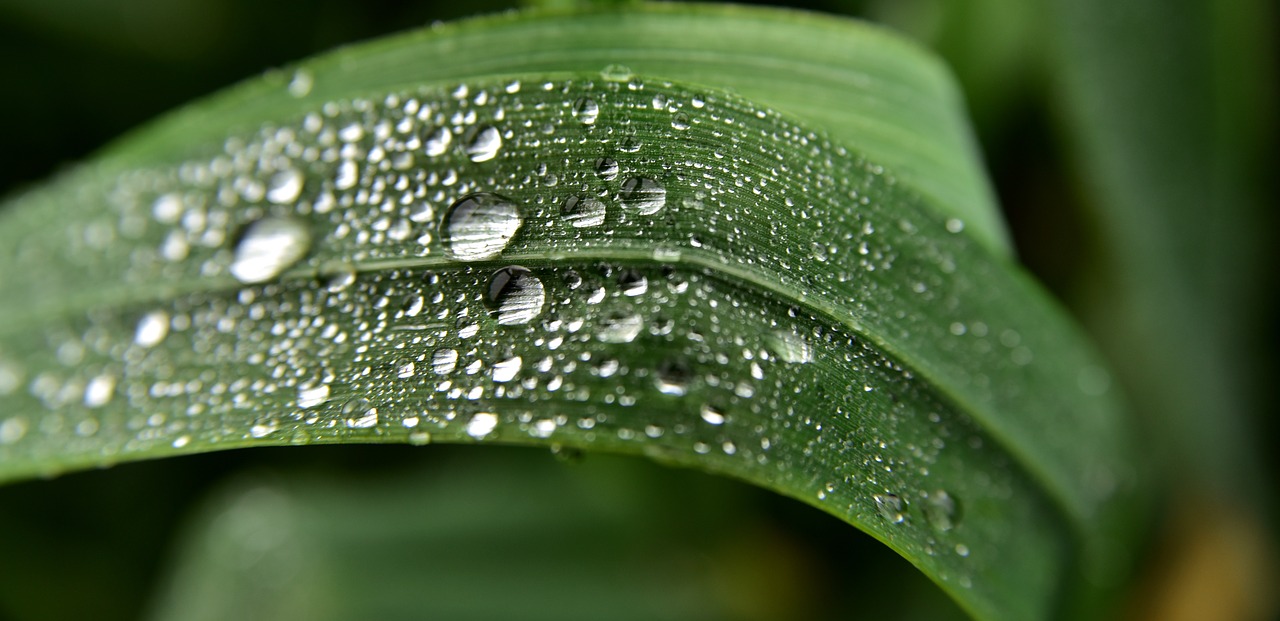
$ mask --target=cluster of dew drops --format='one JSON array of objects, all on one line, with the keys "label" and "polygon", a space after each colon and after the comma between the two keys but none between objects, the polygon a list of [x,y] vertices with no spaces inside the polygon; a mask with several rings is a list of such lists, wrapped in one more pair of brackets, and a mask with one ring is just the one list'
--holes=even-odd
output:
[{"label": "cluster of dew drops", "polygon": [[[643,141],[627,123],[609,123],[633,99],[662,113],[674,136],[722,116],[702,96],[659,89],[650,96],[626,68],[610,66],[599,84],[536,83],[537,97],[521,97],[521,81],[490,89],[459,86],[443,97],[392,95],[381,101],[327,102],[294,127],[265,127],[255,139],[230,139],[212,159],[125,177],[110,195],[123,223],[147,211],[155,246],[131,264],[130,281],[191,276],[233,279],[240,287],[234,296],[198,293],[126,316],[92,318],[79,330],[66,330],[54,356],[66,366],[101,369],[88,377],[23,376],[17,365],[0,359],[0,397],[17,392],[26,379],[29,395],[50,410],[80,409],[82,416],[7,417],[0,421],[0,447],[17,444],[34,425],[88,439],[109,425],[133,432],[121,452],[166,441],[178,449],[193,443],[287,437],[299,443],[346,433],[402,434],[414,444],[458,431],[477,441],[519,433],[546,440],[566,431],[591,441],[669,443],[686,436],[695,452],[791,473],[785,458],[771,463],[770,451],[783,441],[801,442],[803,456],[821,455],[818,445],[843,447],[829,468],[846,472],[852,462],[897,482],[845,475],[844,484],[812,482],[819,503],[840,499],[851,512],[877,514],[888,526],[921,521],[938,534],[951,532],[961,517],[959,500],[935,485],[911,494],[894,492],[909,480],[902,471],[925,477],[947,444],[937,438],[894,434],[892,415],[873,426],[874,410],[859,405],[879,387],[900,393],[917,391],[909,373],[857,339],[768,299],[755,299],[703,271],[652,264],[681,257],[677,250],[658,250],[637,266],[600,261],[561,266],[507,264],[503,261],[537,225],[548,227],[548,237],[607,237],[611,226],[660,227],[673,195],[684,194],[681,206],[698,209],[711,185],[694,192],[692,180],[642,158]],[[841,364],[861,368],[862,383],[830,389],[834,423],[797,415],[797,386],[824,348],[834,348]],[[634,422],[609,408],[630,408],[640,420],[646,409],[694,402],[687,420]],[[596,137],[610,147],[585,158],[502,158],[505,152],[577,153],[589,141],[574,136]],[[239,410],[277,410],[283,399],[293,412],[257,417],[247,429],[222,427]],[[239,378],[199,365],[207,357],[261,370]],[[641,343],[677,352],[653,362],[633,362],[617,352],[642,352]],[[565,405],[561,414],[503,404],[554,399]],[[868,268],[890,267],[894,256],[860,249]],[[301,71],[287,87],[292,95],[307,96],[313,80]],[[964,437],[966,421],[943,423],[936,412],[930,416],[947,434]],[[538,190],[528,202],[509,197],[522,188]],[[819,261],[839,249],[825,244],[814,250]],[[965,544],[952,543],[955,556],[969,557]],[[750,322],[767,326],[764,331],[735,329]],[[683,192],[668,192],[671,181],[687,182]],[[888,409],[903,407],[896,395],[888,395]],[[795,323],[778,323],[779,307]]]}]

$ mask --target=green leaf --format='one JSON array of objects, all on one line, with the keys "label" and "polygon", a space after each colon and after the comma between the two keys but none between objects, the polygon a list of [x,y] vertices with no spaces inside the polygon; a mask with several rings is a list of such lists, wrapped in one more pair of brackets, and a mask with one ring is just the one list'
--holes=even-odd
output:
[{"label": "green leaf", "polygon": [[768,10],[664,5],[570,14],[537,14],[477,20],[348,49],[251,82],[184,110],[116,145],[91,163],[8,204],[0,221],[0,243],[12,249],[0,265],[0,480],[139,459],[246,446],[351,442],[494,442],[573,447],[632,454],[734,476],[805,501],[868,532],[906,557],[979,619],[1048,619],[1071,592],[1113,582],[1123,574],[1141,474],[1131,462],[1133,442],[1104,368],[1067,318],[1007,257],[950,80],[935,60],[892,35],[856,23]]}]

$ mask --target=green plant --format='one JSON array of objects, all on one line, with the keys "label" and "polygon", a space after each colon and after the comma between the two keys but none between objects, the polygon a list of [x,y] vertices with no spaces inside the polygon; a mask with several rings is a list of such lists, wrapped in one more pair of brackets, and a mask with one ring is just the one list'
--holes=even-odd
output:
[{"label": "green plant", "polygon": [[[1125,584],[1157,485],[1103,364],[1064,315],[1016,266],[950,81],[935,59],[878,28],[810,16],[734,8],[657,6],[487,18],[350,48],[255,80],[168,117],[5,209],[3,378],[7,412],[0,424],[0,476],[12,479],[137,459],[257,445],[348,443],[512,443],[635,454],[740,478],[805,501],[865,530],[910,560],[976,618],[1015,619],[1098,614]],[[396,526],[421,509],[314,483],[274,490],[251,484],[218,509],[158,615],[190,617],[189,600],[210,614],[392,616],[387,597],[343,596],[384,583],[377,558],[409,543],[465,566],[441,535],[462,524],[551,528],[594,508],[550,511],[540,523],[535,493],[510,523],[459,500],[459,516],[436,525]],[[350,561],[353,550],[369,555],[359,579],[316,590],[336,577],[316,569]],[[694,599],[639,615],[755,615],[705,609]],[[536,485],[544,478],[498,472],[464,486]],[[236,537],[273,553],[241,574]],[[354,498],[389,509],[333,520]],[[642,490],[649,476],[619,468],[618,479]],[[508,542],[508,557],[538,556]],[[254,577],[296,575],[276,585]],[[584,540],[611,542],[608,528]],[[253,596],[227,604],[249,584]]]}]

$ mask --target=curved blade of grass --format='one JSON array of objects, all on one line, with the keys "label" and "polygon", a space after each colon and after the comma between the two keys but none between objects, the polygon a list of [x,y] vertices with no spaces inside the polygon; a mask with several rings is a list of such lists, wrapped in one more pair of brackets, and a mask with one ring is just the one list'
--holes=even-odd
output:
[{"label": "curved blade of grass", "polygon": [[[1077,565],[1120,568],[1136,476],[1127,429],[1096,358],[1059,310],[990,244],[972,238],[963,222],[879,163],[807,124],[726,91],[613,69],[601,75],[593,56],[555,73],[432,81],[429,69],[467,59],[466,34],[497,28],[515,67],[546,37],[514,37],[505,18],[345,51],[302,66],[291,78],[255,81],[168,119],[5,210],[0,239],[12,251],[3,267],[0,345],[0,477],[9,479],[125,460],[254,445],[333,442],[502,442],[570,446],[637,454],[735,476],[804,500],[863,529],[903,554],[980,619],[1050,618]],[[772,12],[664,7],[589,14],[624,49],[637,21],[666,20],[674,30],[733,31],[739,20],[766,22]],[[849,27],[851,42],[884,50],[881,71],[929,93],[943,77],[929,59],[880,33]],[[449,205],[471,192],[497,192],[512,207],[493,212],[482,243],[449,244]],[[953,122],[957,111],[950,105],[940,120],[929,107],[912,113],[921,127]],[[874,80],[860,87],[867,98],[881,91]]]}]

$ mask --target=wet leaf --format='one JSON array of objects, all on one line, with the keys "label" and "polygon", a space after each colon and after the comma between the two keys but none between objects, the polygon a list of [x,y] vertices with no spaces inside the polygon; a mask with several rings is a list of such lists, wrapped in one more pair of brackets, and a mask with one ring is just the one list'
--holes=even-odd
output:
[{"label": "wet leaf", "polygon": [[[949,78],[936,61],[888,33],[856,23],[754,9],[660,6],[564,15],[502,16],[398,37],[338,52],[253,81],[163,119],[81,167],[7,205],[0,217],[0,300],[0,479],[16,479],[138,459],[249,446],[353,442],[530,444],[635,454],[733,476],[805,501],[855,525],[900,552],[979,619],[1051,618],[1060,596],[1122,576],[1138,474],[1131,464],[1132,440],[1104,368],[1063,312],[1008,259]],[[778,41],[811,41],[800,53]]]}]

